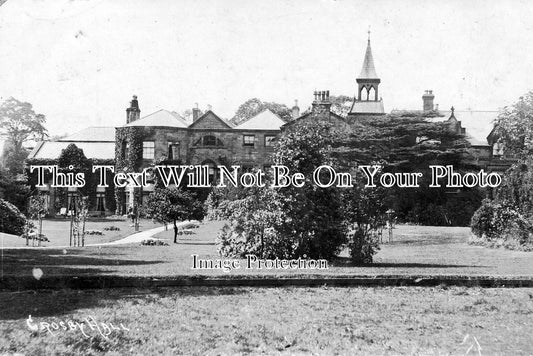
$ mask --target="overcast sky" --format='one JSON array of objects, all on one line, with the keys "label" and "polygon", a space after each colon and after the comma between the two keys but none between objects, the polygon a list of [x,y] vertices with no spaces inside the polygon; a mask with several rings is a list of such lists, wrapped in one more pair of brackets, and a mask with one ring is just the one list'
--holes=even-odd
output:
[{"label": "overcast sky", "polygon": [[87,126],[115,126],[125,124],[125,110],[133,94],[138,94],[142,116],[162,108],[180,112],[192,107],[197,101],[202,109],[211,104],[216,114],[229,119],[241,103],[253,97],[292,105],[297,98],[302,109],[310,105],[313,90],[329,90],[333,94],[353,95],[356,90],[355,78],[360,72],[370,25],[373,54],[377,72],[381,79],[380,92],[387,112],[393,109],[420,109],[423,90],[433,89],[441,109],[454,105],[457,109],[493,110],[512,103],[522,94],[533,88],[533,1],[367,1],[271,1],[225,1],[77,0],[9,0],[0,7],[0,101],[12,96],[33,104],[37,112],[45,114],[51,134],[76,131]]}]

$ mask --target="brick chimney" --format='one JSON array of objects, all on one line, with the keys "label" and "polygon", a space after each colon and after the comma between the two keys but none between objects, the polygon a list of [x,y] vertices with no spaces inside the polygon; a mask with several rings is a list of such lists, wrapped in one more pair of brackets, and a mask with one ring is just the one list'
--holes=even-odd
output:
[{"label": "brick chimney", "polygon": [[329,119],[330,115],[330,111],[331,103],[329,99],[329,91],[314,91],[314,100],[312,104],[312,116],[323,116]]},{"label": "brick chimney", "polygon": [[195,122],[200,116],[200,111],[198,107],[198,103],[195,103],[195,107],[192,110],[192,114],[193,122]]},{"label": "brick chimney", "polygon": [[434,103],[433,105],[434,96],[432,92],[432,90],[426,90],[423,96],[422,95],[423,103],[423,111],[430,111],[434,110]]},{"label": "brick chimney", "polygon": [[130,107],[126,109],[127,115],[127,123],[129,123],[138,120],[140,117],[140,111],[138,102],[137,97],[136,95],[133,95],[133,98],[130,103]]},{"label": "brick chimney", "polygon": [[300,115],[300,108],[298,106],[298,100],[295,100],[295,104],[292,108],[292,115],[291,115],[293,120],[299,117]]}]

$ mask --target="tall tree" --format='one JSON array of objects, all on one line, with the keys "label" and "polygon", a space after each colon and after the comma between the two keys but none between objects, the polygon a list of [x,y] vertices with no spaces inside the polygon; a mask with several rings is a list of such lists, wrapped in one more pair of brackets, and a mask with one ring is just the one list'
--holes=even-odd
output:
[{"label": "tall tree", "polygon": [[22,102],[10,96],[0,107],[0,131],[7,139],[9,149],[5,151],[4,164],[9,163],[11,167],[7,167],[11,174],[22,173],[23,167],[21,158],[26,158],[23,146],[24,142],[34,139],[41,139],[48,133],[44,125],[46,119],[44,115],[35,113],[31,104],[26,102]]},{"label": "tall tree", "polygon": [[345,95],[340,94],[342,95],[333,96],[332,94],[329,98],[332,104],[331,107],[331,111],[338,115],[345,117],[346,117],[350,109],[353,102],[353,98]]},{"label": "tall tree", "polygon": [[258,114],[266,109],[270,110],[276,114],[281,117],[282,120],[287,121],[291,120],[291,112],[290,108],[283,104],[272,102],[264,102],[257,98],[252,98],[240,105],[235,114],[231,120],[235,125],[237,125],[249,119]]},{"label": "tall tree", "polygon": [[384,172],[398,173],[419,172],[423,174],[419,182],[421,188],[411,189],[394,187],[387,190],[387,205],[395,210],[401,220],[432,225],[467,225],[473,213],[481,204],[482,194],[477,188],[465,189],[459,194],[450,194],[445,187],[437,188],[429,188],[431,172],[428,165],[452,165],[456,171],[474,170],[474,166],[469,164],[468,142],[463,135],[451,130],[448,122],[427,120],[424,114],[413,112],[408,112],[397,115],[391,115],[358,119],[355,125],[359,125],[351,133],[340,138],[333,143],[333,155],[346,170],[362,164],[381,164]]},{"label": "tall tree", "polygon": [[172,223],[174,228],[174,243],[177,243],[177,239],[178,231],[177,222],[186,220],[199,219],[203,219],[203,207],[201,201],[197,199],[195,194],[181,189],[174,186],[174,188],[156,188],[148,197],[145,207],[146,214],[156,220],[165,223]]},{"label": "tall tree", "polygon": [[275,161],[288,167],[291,172],[299,172],[305,176],[306,184],[302,187],[289,186],[280,190],[280,195],[284,198],[283,205],[284,214],[290,219],[282,226],[282,234],[293,237],[296,246],[295,255],[300,256],[306,255],[312,258],[323,258],[330,259],[338,253],[346,241],[347,229],[343,213],[343,208],[341,200],[341,189],[333,187],[321,188],[312,182],[313,173],[318,166],[325,165],[335,166],[331,156],[331,149],[332,143],[335,139],[331,132],[329,124],[315,123],[302,125],[282,134],[276,147]]},{"label": "tall tree", "polygon": [[533,155],[533,90],[518,99],[515,104],[505,107],[496,120],[496,134],[499,138],[499,142],[503,144],[504,151],[508,154],[514,155],[520,158],[526,158]]},{"label": "tall tree", "polygon": [[423,115],[414,113],[400,115],[388,115],[380,117],[369,117],[360,119],[354,124],[359,125],[350,134],[336,140],[334,149],[337,157],[347,163],[369,164],[379,163],[398,170],[415,170],[426,167],[432,163],[461,165],[465,163],[465,158],[468,154],[469,143],[463,135],[452,131],[446,122],[436,122],[427,120]]}]

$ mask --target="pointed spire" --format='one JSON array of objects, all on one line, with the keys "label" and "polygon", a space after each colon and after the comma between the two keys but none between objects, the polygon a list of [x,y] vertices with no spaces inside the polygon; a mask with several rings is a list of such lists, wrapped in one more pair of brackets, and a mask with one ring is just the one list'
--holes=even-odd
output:
[{"label": "pointed spire", "polygon": [[358,78],[361,79],[377,79],[378,77],[375,69],[372,52],[371,50],[370,37],[370,28],[368,31],[368,40],[366,52],[361,72]]}]

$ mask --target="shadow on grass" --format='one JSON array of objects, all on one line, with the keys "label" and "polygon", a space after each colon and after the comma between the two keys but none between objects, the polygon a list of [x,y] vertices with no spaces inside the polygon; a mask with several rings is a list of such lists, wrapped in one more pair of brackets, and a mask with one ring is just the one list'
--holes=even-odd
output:
[{"label": "shadow on grass", "polygon": [[[2,251],[1,272],[1,276],[26,276],[31,275],[33,268],[41,268],[46,275],[63,276],[96,275],[104,272],[109,273],[109,270],[102,270],[93,267],[118,266],[147,265],[163,263],[165,261],[151,260],[135,260],[118,258],[119,254],[109,255],[82,255],[86,252],[82,249],[78,250],[54,249],[37,250],[33,249],[6,249]],[[117,259],[112,257],[117,255]]]},{"label": "shadow on grass", "polygon": [[[94,216],[96,217],[88,217],[87,222],[122,222],[128,220],[125,218],[112,218],[100,217]],[[59,221],[70,222],[70,217],[67,217],[60,216],[56,217],[48,217],[42,220],[45,221]]]},{"label": "shadow on grass", "polygon": [[337,257],[335,260],[330,262],[331,267],[365,267],[388,268],[482,268],[486,266],[469,265],[449,264],[426,263],[392,262],[385,262],[373,263],[361,265],[354,264],[349,257]]},{"label": "shadow on grass", "polygon": [[160,298],[175,298],[228,295],[241,295],[250,293],[249,289],[227,287],[223,288],[203,287],[186,287],[178,289],[174,288],[140,289],[133,288],[88,290],[71,290],[67,289],[54,291],[49,290],[39,291],[11,292],[0,292],[0,306],[1,304],[0,320],[10,320],[27,319],[29,314],[33,317],[57,317],[74,312],[79,309],[89,309],[86,313],[90,317],[90,309],[108,305],[113,306],[126,300],[135,300],[135,303],[157,303]]}]

